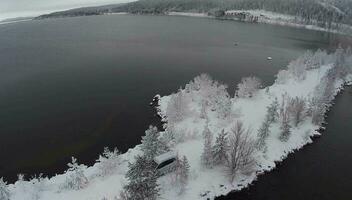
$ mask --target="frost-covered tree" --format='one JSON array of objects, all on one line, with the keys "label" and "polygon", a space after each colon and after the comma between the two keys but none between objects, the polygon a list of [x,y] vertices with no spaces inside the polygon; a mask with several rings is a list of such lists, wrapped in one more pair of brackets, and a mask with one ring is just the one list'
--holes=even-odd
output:
[{"label": "frost-covered tree", "polygon": [[207,168],[211,168],[213,164],[212,155],[212,142],[213,136],[208,126],[208,124],[206,124],[206,125],[203,132],[204,144],[203,148],[203,152],[201,156],[201,161],[203,166]]},{"label": "frost-covered tree", "polygon": [[0,200],[10,200],[10,192],[7,185],[7,182],[4,181],[3,178],[0,178]]},{"label": "frost-covered tree", "polygon": [[289,138],[291,134],[290,117],[288,108],[287,103],[287,101],[288,97],[286,93],[284,96],[283,94],[282,102],[280,106],[280,128],[281,132],[279,138],[280,140],[284,142],[288,141]]},{"label": "frost-covered tree", "polygon": [[270,127],[271,123],[269,117],[269,115],[267,114],[261,126],[258,131],[258,138],[256,148],[257,146],[258,150],[264,150],[265,152],[266,146],[266,140],[270,133]]},{"label": "frost-covered tree", "polygon": [[111,175],[117,168],[120,163],[120,161],[119,157],[120,153],[116,147],[113,151],[110,151],[108,147],[105,147],[104,150],[103,154],[98,157],[100,158],[96,161],[101,164],[98,167],[100,171],[100,175],[103,176]]},{"label": "frost-covered tree", "polygon": [[209,75],[205,74],[201,74],[201,75],[194,78],[190,83],[186,85],[187,90],[194,94],[192,99],[198,99],[198,102],[202,102],[201,109],[201,115],[200,113],[201,118],[205,118],[205,112],[208,107],[211,111],[216,111],[218,118],[223,119],[227,118],[231,113],[231,103],[230,96],[227,90],[227,86],[218,82],[213,80]]},{"label": "frost-covered tree", "polygon": [[288,111],[290,115],[294,125],[297,127],[299,123],[301,123],[306,115],[306,103],[304,99],[299,97],[294,97],[296,98],[290,98],[288,104]]},{"label": "frost-covered tree", "polygon": [[261,126],[258,131],[258,138],[256,148],[257,146],[258,150],[266,150],[266,140],[270,133],[270,128],[271,124],[277,121],[279,115],[278,113],[279,105],[278,100],[276,97],[275,99],[267,108],[267,112],[264,121],[263,121]]},{"label": "frost-covered tree", "polygon": [[189,179],[190,167],[188,160],[186,156],[183,156],[182,161],[182,166],[180,176],[181,189],[181,193],[183,193],[185,189]]},{"label": "frost-covered tree", "polygon": [[276,122],[278,118],[278,115],[279,103],[277,98],[275,98],[275,99],[267,108],[267,116],[268,114],[267,119],[270,124],[271,123]]},{"label": "frost-covered tree", "polygon": [[177,94],[172,94],[169,101],[167,105],[166,114],[166,118],[167,116],[168,123],[172,124],[178,122],[182,121],[188,114],[189,110],[188,106],[189,102],[189,100],[184,92],[180,89]]},{"label": "frost-covered tree", "polygon": [[175,163],[175,173],[174,171],[175,178],[174,178],[176,185],[177,186],[179,190],[179,194],[182,194],[185,190],[186,187],[188,183],[190,170],[190,166],[188,160],[186,156],[184,156],[181,158],[177,157]]},{"label": "frost-covered tree", "polygon": [[85,188],[88,184],[88,179],[84,174],[84,169],[87,167],[83,165],[79,165],[76,158],[72,157],[72,162],[68,164],[69,169],[67,170],[68,176],[63,186],[64,189],[68,189],[79,190]]},{"label": "frost-covered tree", "polygon": [[125,177],[128,179],[128,184],[124,188],[124,194],[126,199],[135,200],[156,200],[159,195],[158,193],[159,191],[157,180],[158,177],[156,169],[156,164],[145,156],[136,156],[134,164],[129,163],[129,169]]},{"label": "frost-covered tree", "polygon": [[228,147],[228,141],[227,134],[223,129],[220,134],[216,137],[216,140],[214,145],[212,148],[213,161],[214,165],[218,165],[225,164],[226,160],[227,153]]},{"label": "frost-covered tree", "polygon": [[216,99],[215,106],[214,105],[217,115],[217,117],[221,119],[225,119],[231,115],[232,105],[232,103],[229,95],[226,90],[223,90],[224,92],[219,93]]},{"label": "frost-covered tree", "polygon": [[169,150],[168,146],[163,142],[159,139],[160,133],[157,128],[158,127],[150,126],[148,130],[145,131],[146,135],[142,137],[142,140],[141,149],[146,157],[151,160],[153,160],[155,156],[159,155]]},{"label": "frost-covered tree", "polygon": [[259,78],[255,77],[245,77],[247,78],[242,78],[241,82],[237,85],[236,97],[237,96],[241,98],[249,98],[255,95],[255,94],[262,86],[261,80]]},{"label": "frost-covered tree", "polygon": [[250,130],[244,128],[243,123],[239,121],[237,121],[234,126],[231,130],[229,137],[229,146],[226,166],[227,168],[227,172],[230,178],[231,184],[234,180],[234,179],[239,172],[245,173],[247,174],[252,173],[255,162],[254,156],[255,150],[255,142],[251,139],[250,134]]},{"label": "frost-covered tree", "polygon": [[207,112],[208,102],[205,100],[203,100],[201,104],[200,117],[202,119],[207,119],[208,115],[207,117]]}]

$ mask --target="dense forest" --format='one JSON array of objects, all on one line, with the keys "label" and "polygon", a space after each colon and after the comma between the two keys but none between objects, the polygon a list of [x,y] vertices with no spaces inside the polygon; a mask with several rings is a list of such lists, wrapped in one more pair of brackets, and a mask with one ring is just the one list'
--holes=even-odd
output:
[{"label": "dense forest", "polygon": [[352,24],[352,1],[348,0],[142,0],[131,3],[115,8],[116,11],[122,11],[134,13],[163,13],[171,11],[180,11],[207,12],[211,14],[218,10],[240,10],[261,9],[269,11],[298,16],[303,18],[308,22],[315,20],[316,21],[322,21],[330,23],[333,22],[340,22],[348,24]]},{"label": "dense forest", "polygon": [[168,12],[193,12],[206,13],[220,17],[227,10],[249,10],[258,9],[296,16],[299,19],[300,23],[318,25],[325,28],[331,28],[334,23],[352,24],[352,0],[139,0],[139,1],[123,4],[118,4],[105,6],[82,8],[59,12],[41,16],[36,19],[39,19],[57,17],[66,17],[92,15],[98,15],[117,12],[125,12],[137,14],[164,14]]}]

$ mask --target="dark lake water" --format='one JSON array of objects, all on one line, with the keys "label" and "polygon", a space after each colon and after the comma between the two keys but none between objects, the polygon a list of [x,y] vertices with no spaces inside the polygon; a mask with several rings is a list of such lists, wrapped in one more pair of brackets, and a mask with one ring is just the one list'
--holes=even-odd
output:
[{"label": "dark lake water", "polygon": [[[230,92],[234,92],[234,85],[244,76],[255,75],[263,79],[266,84],[271,84],[277,71],[308,49],[314,50],[319,48],[328,49],[339,41],[340,37],[326,33],[276,26],[182,17],[115,15],[46,20],[0,25],[0,177],[4,176],[9,181],[13,181],[18,173],[51,175],[63,172],[72,155],[78,158],[81,163],[90,165],[94,162],[105,146],[114,147],[124,151],[140,143],[140,138],[149,124],[158,124],[159,121],[149,104],[155,94],[167,95],[173,92],[197,75],[204,72],[229,85]],[[279,170],[285,171],[285,163],[292,162],[290,176],[296,176],[295,168],[296,158],[301,157],[308,159],[304,163],[308,166],[312,161],[307,158],[321,159],[318,163],[333,162],[347,157],[332,154],[333,150],[322,146],[324,140],[343,136],[342,128],[336,124],[339,134],[327,133],[333,128],[328,128],[325,135],[314,144],[288,159]],[[337,106],[343,103],[345,97],[341,96],[337,102]],[[313,148],[321,148],[319,153],[314,153]],[[302,166],[302,170],[315,170]],[[269,56],[273,57],[272,61],[265,60]],[[316,167],[328,167],[317,163]],[[267,176],[275,176],[276,171]],[[292,177],[286,177],[288,182]]]}]

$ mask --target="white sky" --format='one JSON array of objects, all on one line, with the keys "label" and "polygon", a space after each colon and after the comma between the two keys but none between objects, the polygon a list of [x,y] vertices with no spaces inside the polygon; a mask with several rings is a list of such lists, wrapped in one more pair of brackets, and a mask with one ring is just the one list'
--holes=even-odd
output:
[{"label": "white sky", "polygon": [[92,6],[109,4],[120,3],[135,1],[136,0],[0,0],[0,20],[7,18],[19,17],[34,16],[55,11],[63,10],[67,9],[80,7],[85,6]]}]

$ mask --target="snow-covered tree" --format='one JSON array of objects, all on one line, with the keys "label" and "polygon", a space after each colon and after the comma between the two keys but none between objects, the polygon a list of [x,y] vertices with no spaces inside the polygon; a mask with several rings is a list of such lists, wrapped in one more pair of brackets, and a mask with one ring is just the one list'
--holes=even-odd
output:
[{"label": "snow-covered tree", "polygon": [[124,194],[126,199],[133,200],[156,200],[159,195],[158,193],[159,191],[157,180],[158,177],[156,169],[156,164],[145,156],[136,156],[134,164],[129,163],[129,169],[126,176],[129,182],[124,188]]},{"label": "snow-covered tree", "polygon": [[103,176],[111,175],[116,169],[118,166],[120,162],[119,157],[120,153],[116,147],[113,151],[110,151],[108,147],[105,147],[104,150],[103,154],[98,157],[100,158],[96,161],[100,163],[99,167],[98,167],[100,171],[100,175]]},{"label": "snow-covered tree", "polygon": [[256,148],[257,146],[258,150],[264,150],[265,153],[266,147],[266,140],[270,133],[270,127],[272,123],[276,122],[279,116],[278,112],[279,106],[278,100],[276,97],[275,99],[267,108],[267,112],[264,121],[263,121],[261,126],[258,131],[258,138]]},{"label": "snow-covered tree", "polygon": [[284,96],[283,94],[282,102],[280,106],[280,128],[281,132],[279,138],[280,140],[284,142],[288,141],[289,138],[291,134],[290,117],[287,102],[288,97],[286,93]]},{"label": "snow-covered tree", "polygon": [[228,148],[228,143],[227,134],[223,129],[220,134],[216,137],[216,140],[214,145],[212,148],[213,161],[214,165],[220,165],[225,163],[226,161],[227,152]]},{"label": "snow-covered tree", "polygon": [[225,119],[231,115],[232,106],[232,102],[231,101],[230,96],[225,89],[224,92],[219,93],[217,96],[214,108],[215,108],[217,115],[218,118],[221,119]]},{"label": "snow-covered tree", "polygon": [[241,121],[237,121],[234,126],[231,130],[229,137],[229,146],[226,166],[227,168],[227,172],[230,178],[231,184],[238,173],[238,172],[242,172],[247,174],[252,173],[255,162],[254,156],[255,150],[255,142],[251,138],[249,129],[245,129]]},{"label": "snow-covered tree", "polygon": [[218,118],[224,119],[231,114],[231,103],[230,96],[227,90],[227,86],[218,82],[213,80],[209,75],[205,74],[201,74],[200,76],[195,77],[193,81],[186,85],[187,90],[194,93],[193,99],[200,98],[200,102],[202,103],[201,108],[201,115],[200,113],[201,118],[205,118],[205,112],[206,107],[213,111],[216,111]]},{"label": "snow-covered tree", "polygon": [[76,158],[72,157],[72,162],[68,164],[69,169],[67,170],[68,176],[63,186],[64,189],[68,189],[79,190],[85,188],[88,184],[88,179],[84,174],[84,169],[87,167],[83,165],[79,165]]},{"label": "snow-covered tree", "polygon": [[203,152],[201,156],[201,161],[203,166],[207,168],[211,168],[213,164],[212,155],[212,142],[213,136],[208,126],[208,124],[206,124],[206,125],[203,132],[204,144],[203,148]]},{"label": "snow-covered tree", "polygon": [[266,140],[270,133],[270,126],[271,124],[270,119],[268,114],[267,114],[261,126],[258,131],[258,138],[256,148],[257,146],[258,150],[266,150]]},{"label": "snow-covered tree", "polygon": [[323,123],[324,119],[325,111],[325,107],[319,99],[315,97],[309,99],[308,110],[308,115],[312,117],[312,123],[319,126]]},{"label": "snow-covered tree", "polygon": [[267,115],[268,122],[272,123],[277,121],[278,117],[278,115],[279,103],[277,98],[275,98],[275,99],[267,108],[267,113],[268,117]]},{"label": "snow-covered tree", "polygon": [[4,181],[3,178],[0,178],[0,200],[10,200],[10,192],[7,185],[7,182]]},{"label": "snow-covered tree", "polygon": [[182,161],[182,166],[180,176],[181,190],[181,192],[182,194],[185,189],[189,179],[190,167],[188,160],[186,156],[183,156]]},{"label": "snow-covered tree", "polygon": [[189,100],[184,92],[180,89],[177,94],[172,94],[169,101],[167,105],[166,114],[166,118],[167,116],[168,123],[172,124],[178,122],[182,121],[188,114],[189,110],[188,106],[189,102]]},{"label": "snow-covered tree", "polygon": [[158,127],[150,126],[148,130],[145,131],[146,135],[142,137],[142,140],[141,149],[146,157],[151,160],[153,160],[155,156],[159,155],[169,150],[165,143],[161,142],[159,139],[160,133],[157,128]]},{"label": "snow-covered tree", "polygon": [[207,117],[207,112],[208,102],[205,100],[203,100],[201,104],[200,117],[202,119],[207,119],[208,115]]},{"label": "snow-covered tree", "polygon": [[306,103],[304,99],[302,98],[296,97],[294,98],[290,98],[288,104],[288,111],[290,115],[294,125],[297,127],[299,123],[301,123],[306,115]]},{"label": "snow-covered tree", "polygon": [[175,177],[174,179],[176,186],[179,190],[179,194],[181,194],[184,192],[188,182],[190,170],[190,166],[188,160],[186,156],[184,156],[181,158],[177,157],[175,163],[175,171],[174,173]]},{"label": "snow-covered tree", "polygon": [[237,85],[236,97],[237,96],[241,98],[249,98],[255,95],[255,94],[262,86],[261,80],[259,78],[255,77],[245,77],[247,78],[242,78],[241,82]]}]

